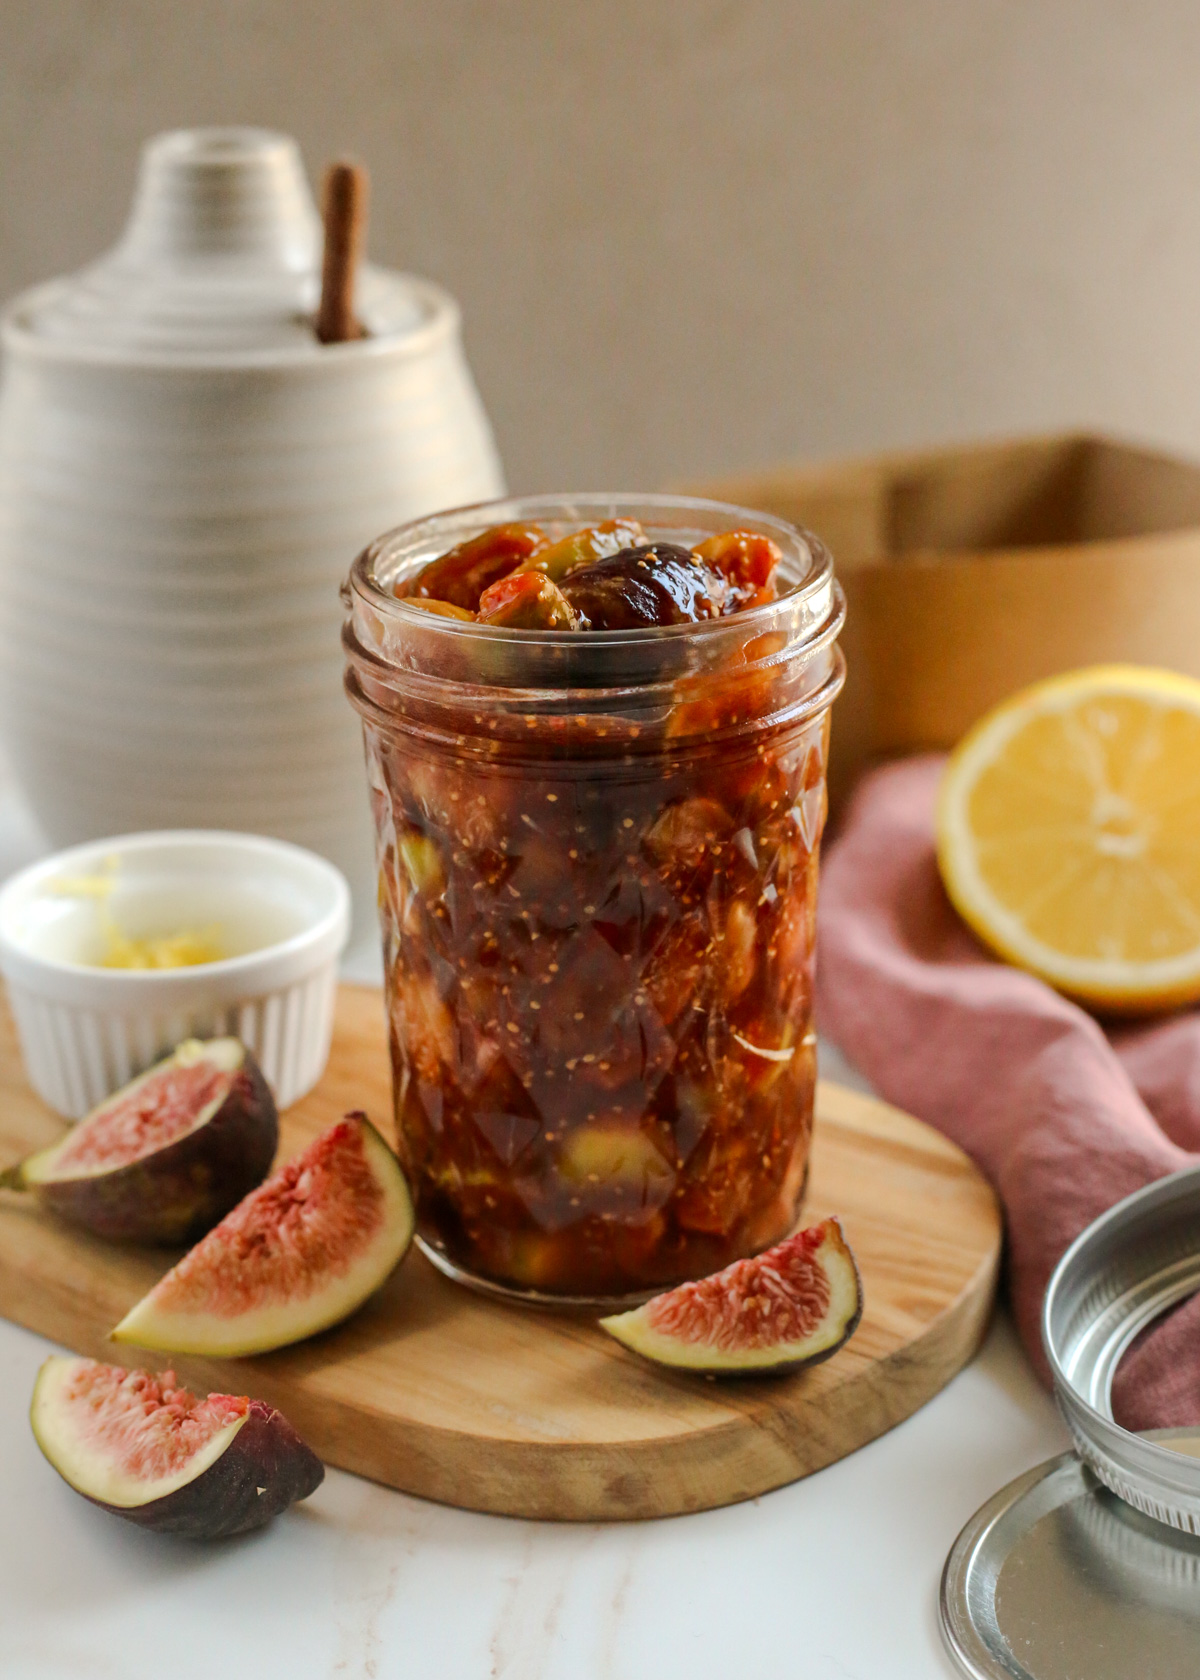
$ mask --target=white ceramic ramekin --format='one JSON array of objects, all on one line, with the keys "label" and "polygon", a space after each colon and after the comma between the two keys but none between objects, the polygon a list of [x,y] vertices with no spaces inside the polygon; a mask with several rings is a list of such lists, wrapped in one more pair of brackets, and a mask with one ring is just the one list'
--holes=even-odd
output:
[{"label": "white ceramic ramekin", "polygon": [[[286,842],[225,831],[179,830],[123,836],[66,849],[16,874],[0,891],[0,960],[30,1082],[41,1098],[68,1118],[78,1118],[187,1036],[236,1035],[254,1052],[282,1109],[312,1089],[326,1066],[331,1042],[338,962],[349,931],[349,890],[343,874],[322,858]],[[137,970],[95,967],[104,952],[103,902],[123,934],[135,938],[162,937],[186,928],[217,926],[230,955],[218,961],[179,969]],[[113,870],[113,888],[103,900],[80,891],[77,886]]]}]

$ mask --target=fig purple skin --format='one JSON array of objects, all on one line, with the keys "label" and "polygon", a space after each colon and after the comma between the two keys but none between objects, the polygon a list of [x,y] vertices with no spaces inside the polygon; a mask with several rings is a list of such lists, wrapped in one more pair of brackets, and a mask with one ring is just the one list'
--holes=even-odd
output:
[{"label": "fig purple skin", "polygon": [[[278,1143],[278,1116],[273,1096],[251,1053],[235,1039],[185,1042],[174,1054],[110,1097],[75,1127],[60,1143],[41,1151],[0,1175],[0,1187],[33,1192],[39,1203],[65,1221],[107,1239],[134,1244],[170,1246],[193,1242],[210,1229],[268,1174]],[[178,1086],[189,1079],[197,1106],[189,1124],[156,1146],[151,1135],[142,1148],[135,1136],[106,1140],[101,1122],[110,1127],[114,1112],[152,1103],[155,1090],[185,1106],[189,1095]],[[94,1135],[96,1142],[83,1162],[79,1155]],[[196,1073],[212,1075],[197,1088]]]},{"label": "fig purple skin", "polygon": [[720,615],[724,589],[720,579],[687,548],[667,542],[655,542],[621,549],[617,553],[567,573],[560,585],[563,596],[592,630],[631,629],[691,622]]},{"label": "fig purple skin", "polygon": [[[280,1412],[261,1401],[214,1395],[198,1405],[194,1396],[174,1388],[174,1373],[129,1372],[88,1360],[53,1355],[40,1370],[31,1407],[31,1425],[42,1453],[70,1486],[98,1507],[152,1531],[194,1540],[223,1538],[260,1528],[292,1504],[312,1494],[324,1479],[324,1466]],[[148,1468],[141,1478],[119,1462],[119,1448],[134,1434],[142,1444],[145,1462],[153,1463],[155,1413],[202,1413],[215,1405],[229,1415],[201,1436],[191,1460],[159,1467],[159,1482]],[[124,1402],[124,1413],[115,1418],[118,1446],[93,1432],[96,1412],[103,1418],[105,1401]],[[149,1489],[165,1480],[174,1486],[142,1502],[137,1499],[139,1478]],[[122,1492],[120,1504],[101,1497],[99,1489]],[[130,1399],[146,1413],[130,1419]],[[88,1385],[83,1395],[72,1386],[82,1381]]]},{"label": "fig purple skin", "polygon": [[141,1507],[115,1506],[85,1494],[95,1505],[156,1532],[194,1540],[222,1538],[259,1529],[294,1503],[311,1495],[324,1479],[324,1466],[279,1411],[258,1400],[251,1400],[247,1419],[226,1451],[194,1481]]}]

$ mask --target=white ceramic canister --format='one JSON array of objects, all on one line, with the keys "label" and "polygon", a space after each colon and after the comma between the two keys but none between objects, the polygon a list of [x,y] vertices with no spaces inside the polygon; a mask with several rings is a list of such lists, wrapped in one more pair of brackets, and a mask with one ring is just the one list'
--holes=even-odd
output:
[{"label": "white ceramic canister", "polygon": [[295,143],[254,128],[166,133],[146,147],[131,217],[119,245],[89,268],[21,295],[3,314],[4,373],[0,391],[0,735],[37,820],[52,845],[147,828],[214,827],[273,834],[323,853],[351,878],[360,930],[373,912],[371,840],[357,721],[343,696],[338,588],[355,553],[380,531],[419,514],[500,494],[504,483],[487,422],[463,356],[455,302],[431,283],[365,266],[355,301],[368,338],[321,346],[309,325],[319,290],[322,232]]}]

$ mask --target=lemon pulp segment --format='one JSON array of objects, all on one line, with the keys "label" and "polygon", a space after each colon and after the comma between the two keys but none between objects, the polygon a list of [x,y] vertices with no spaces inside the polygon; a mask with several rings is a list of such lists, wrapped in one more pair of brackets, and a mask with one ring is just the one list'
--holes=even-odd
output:
[{"label": "lemon pulp segment", "polygon": [[1180,1004],[1200,996],[1200,682],[1160,670],[1108,665],[1072,673],[1023,690],[982,719],[955,749],[942,782],[937,821],[938,861],[949,896],[968,924],[997,953],[1085,1001],[1119,1009],[1148,1010]]}]

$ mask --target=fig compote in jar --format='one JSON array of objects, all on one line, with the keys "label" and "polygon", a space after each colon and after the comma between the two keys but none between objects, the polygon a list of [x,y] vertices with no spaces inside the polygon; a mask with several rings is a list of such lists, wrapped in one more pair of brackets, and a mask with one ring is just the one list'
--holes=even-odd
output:
[{"label": "fig compote in jar", "polygon": [[794,1225],[804,1187],[813,1117],[815,1042],[811,1019],[818,849],[825,815],[829,709],[844,675],[836,640],[844,611],[829,555],[816,539],[762,513],[680,497],[591,496],[517,498],[437,515],[386,534],[354,562],[347,593],[347,691],[361,714],[375,823],[396,1125],[425,1252],[445,1273],[494,1294],[559,1304],[624,1304],[779,1241]]}]

